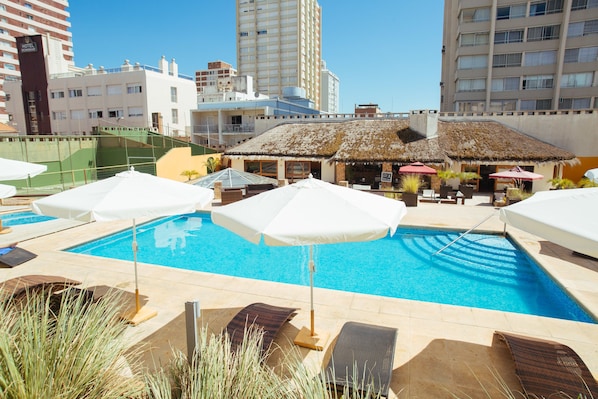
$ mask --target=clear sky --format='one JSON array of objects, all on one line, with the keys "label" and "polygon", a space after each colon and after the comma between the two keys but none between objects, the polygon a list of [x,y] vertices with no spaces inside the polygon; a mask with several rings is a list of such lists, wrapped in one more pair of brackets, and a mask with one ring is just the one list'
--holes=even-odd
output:
[{"label": "clear sky", "polygon": [[[352,113],[356,104],[376,103],[385,112],[407,112],[413,109],[439,109],[443,5],[443,0],[410,1],[406,0],[318,0],[322,10],[322,56],[328,68],[340,78],[340,113]],[[196,70],[207,69],[207,62],[219,60],[230,63],[236,68],[236,27],[235,0],[185,0],[163,1],[133,0],[70,0],[69,8],[76,66],[83,67],[90,63],[97,67],[116,68],[126,60],[156,67],[163,54],[168,60],[175,59],[182,74],[193,76]]]}]

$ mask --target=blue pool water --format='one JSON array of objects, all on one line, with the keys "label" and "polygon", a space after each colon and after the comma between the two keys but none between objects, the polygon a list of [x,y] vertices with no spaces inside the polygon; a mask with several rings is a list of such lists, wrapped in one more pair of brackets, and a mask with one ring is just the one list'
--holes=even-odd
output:
[{"label": "blue pool water", "polygon": [[[529,314],[595,323],[596,322],[556,285],[529,257],[506,238],[493,235],[469,234],[438,255],[431,255],[458,236],[458,232],[400,228],[394,236],[371,242],[320,245],[313,248],[316,267],[314,285],[318,287],[360,293]],[[178,268],[300,285],[309,285],[308,267],[309,247],[269,247],[263,244],[255,245],[211,222],[209,214],[196,213],[157,220],[137,227],[138,261]],[[133,261],[131,229],[67,250],[78,253]]]},{"label": "blue pool water", "polygon": [[56,219],[54,217],[39,215],[31,211],[24,211],[22,212],[18,212],[8,213],[0,215],[0,219],[2,220],[2,225],[6,227],[18,225],[28,224],[42,222]]}]

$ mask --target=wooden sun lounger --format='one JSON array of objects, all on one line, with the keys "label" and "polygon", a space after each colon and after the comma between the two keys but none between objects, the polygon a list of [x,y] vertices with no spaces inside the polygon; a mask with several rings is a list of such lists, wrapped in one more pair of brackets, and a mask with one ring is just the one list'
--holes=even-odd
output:
[{"label": "wooden sun lounger", "polygon": [[586,365],[576,352],[569,347],[556,342],[531,338],[500,332],[495,332],[505,342],[514,360],[516,373],[527,396],[531,398],[558,398],[562,397],[573,398],[598,398],[598,384]]},{"label": "wooden sun lounger", "polygon": [[34,290],[47,289],[53,292],[59,291],[71,286],[80,285],[81,282],[65,278],[66,277],[47,275],[26,275],[0,282],[0,300],[8,300],[19,296]]},{"label": "wooden sun lounger", "polygon": [[228,324],[226,328],[227,333],[231,341],[232,349],[234,350],[241,345],[246,329],[252,326],[263,329],[262,353],[266,353],[269,349],[275,337],[281,328],[286,322],[291,320],[296,314],[296,308],[291,308],[279,307],[262,303],[255,303],[247,306],[237,313],[234,317]]},{"label": "wooden sun lounger", "polygon": [[[351,391],[356,388],[360,391],[365,392],[369,389],[372,396],[380,395],[387,398],[392,374],[397,333],[398,329],[354,322],[346,322],[342,328],[339,334],[330,359],[324,370],[329,387],[341,393],[345,388]],[[364,380],[354,382],[354,377]]]}]

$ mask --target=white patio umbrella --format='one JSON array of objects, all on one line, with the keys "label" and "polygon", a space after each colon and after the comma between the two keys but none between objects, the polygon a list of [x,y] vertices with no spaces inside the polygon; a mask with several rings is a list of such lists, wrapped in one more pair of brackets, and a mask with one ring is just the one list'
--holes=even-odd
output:
[{"label": "white patio umbrella", "polygon": [[543,238],[579,253],[598,258],[598,218],[596,214],[596,204],[598,204],[598,188],[584,188],[580,189],[568,189],[537,192],[529,198],[509,206],[500,209],[500,219],[507,224]]},{"label": "white patio umbrella", "polygon": [[406,213],[406,208],[403,202],[348,188],[327,183],[311,177],[290,185],[280,187],[234,203],[211,210],[213,222],[256,244],[263,240],[267,246],[310,246],[309,257],[310,289],[310,311],[311,317],[310,330],[302,329],[295,340],[296,344],[314,349],[322,350],[325,336],[316,334],[314,324],[313,287],[313,274],[315,270],[313,259],[313,245],[319,244],[370,241],[394,234],[401,219]]},{"label": "white patio umbrella", "polygon": [[138,287],[137,264],[136,217],[159,217],[193,212],[199,207],[205,207],[213,200],[213,191],[208,189],[159,177],[144,173],[137,172],[131,167],[131,171],[121,172],[110,178],[91,183],[37,200],[32,203],[33,212],[43,215],[88,222],[95,221],[101,222],[128,219],[132,219],[133,242],[132,246],[134,257],[135,281],[136,313],[131,322],[135,324],[155,315],[155,312],[149,316],[141,312]]},{"label": "white patio umbrella", "polygon": [[32,163],[2,158],[0,158],[0,181],[26,179],[41,174],[47,170],[47,166],[39,164]]},{"label": "white patio umbrella", "polygon": [[14,186],[8,185],[0,184],[0,199],[8,198],[14,196],[16,193],[16,189]]},{"label": "white patio umbrella", "polygon": [[584,176],[594,182],[598,183],[598,168],[594,168],[596,169],[591,169],[585,172]]},{"label": "white patio umbrella", "polygon": [[214,183],[218,181],[222,182],[222,188],[243,188],[249,184],[266,184],[270,183],[276,186],[278,185],[278,180],[252,173],[241,171],[231,168],[227,168],[207,175],[194,181],[193,184],[201,187],[210,188],[214,188]]}]

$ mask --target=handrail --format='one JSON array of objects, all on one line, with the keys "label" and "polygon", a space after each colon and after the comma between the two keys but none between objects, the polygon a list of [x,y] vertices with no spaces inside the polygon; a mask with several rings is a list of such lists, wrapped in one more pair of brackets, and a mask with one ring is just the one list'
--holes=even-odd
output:
[{"label": "handrail", "polygon": [[434,256],[440,253],[449,247],[469,233],[479,226],[492,217],[496,215],[496,212],[485,218],[484,219],[473,227],[466,231],[466,232],[461,234],[455,239],[450,242],[443,247],[432,255],[433,256]]}]

